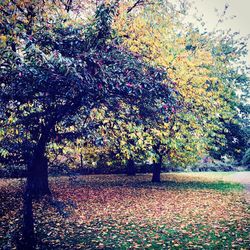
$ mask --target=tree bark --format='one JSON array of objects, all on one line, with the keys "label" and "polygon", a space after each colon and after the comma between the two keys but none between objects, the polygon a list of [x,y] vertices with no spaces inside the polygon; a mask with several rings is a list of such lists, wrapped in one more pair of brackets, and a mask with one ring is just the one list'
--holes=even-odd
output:
[{"label": "tree bark", "polygon": [[49,188],[48,179],[48,162],[47,157],[43,155],[42,151],[37,154],[36,155],[30,166],[29,168],[28,166],[27,185],[27,192],[33,198],[38,199],[43,196],[46,195],[50,195],[51,193]]},{"label": "tree bark", "polygon": [[129,160],[128,158],[126,169],[128,177],[129,176],[135,176],[136,174],[136,170],[134,161],[131,157]]},{"label": "tree bark", "polygon": [[80,164],[81,170],[83,167],[83,156],[84,155],[80,154]]},{"label": "tree bark", "polygon": [[162,157],[160,154],[158,162],[153,165],[153,171],[152,182],[160,183],[159,182],[161,181],[160,177],[162,165]]},{"label": "tree bark", "polygon": [[23,241],[19,242],[17,249],[23,250],[21,249],[30,250],[34,250],[36,245],[36,242],[34,230],[34,222],[32,204],[32,196],[26,191],[24,195],[23,204],[23,221],[22,236],[22,240]]},{"label": "tree bark", "polygon": [[43,130],[39,140],[33,154],[32,160],[31,161],[29,165],[28,163],[27,180],[27,187],[26,192],[33,198],[37,199],[45,195],[49,195],[51,194],[48,183],[48,162],[47,158],[45,154],[46,149],[46,145],[49,137],[49,130],[48,128]]},{"label": "tree bark", "polygon": [[46,145],[49,139],[50,132],[51,126],[43,127],[40,137],[36,146],[33,153],[32,159],[28,162],[27,167],[27,182],[26,189],[24,194],[23,207],[23,222],[22,237],[22,241],[19,245],[17,249],[34,250],[36,245],[34,227],[34,223],[32,203],[32,199],[38,199],[43,196],[51,194],[48,183],[48,161],[46,155],[45,156],[46,150]]}]

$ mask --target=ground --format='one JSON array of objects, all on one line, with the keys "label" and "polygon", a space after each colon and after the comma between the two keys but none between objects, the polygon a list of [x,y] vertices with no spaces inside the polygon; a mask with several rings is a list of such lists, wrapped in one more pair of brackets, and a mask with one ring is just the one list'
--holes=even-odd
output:
[{"label": "ground", "polygon": [[[46,198],[38,202],[34,202],[34,210],[36,225],[36,232],[39,249],[248,249],[250,243],[249,236],[249,205],[247,201],[248,193],[244,192],[243,184],[248,185],[250,180],[249,172],[243,173],[196,173],[162,174],[162,184],[151,184],[151,175],[139,175],[135,177],[129,177],[121,175],[106,175],[51,178],[50,183],[53,194],[53,199]],[[21,197],[24,180],[0,180],[1,215],[0,248],[14,249],[15,242],[20,237],[19,233],[21,222]]]}]

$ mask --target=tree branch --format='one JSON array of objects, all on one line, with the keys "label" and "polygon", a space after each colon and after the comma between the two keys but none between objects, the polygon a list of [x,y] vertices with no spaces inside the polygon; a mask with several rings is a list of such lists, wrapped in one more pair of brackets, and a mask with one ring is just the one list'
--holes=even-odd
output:
[{"label": "tree branch", "polygon": [[144,2],[144,0],[138,0],[134,3],[135,4],[127,9],[127,13],[129,13],[135,8],[139,5],[143,4]]}]

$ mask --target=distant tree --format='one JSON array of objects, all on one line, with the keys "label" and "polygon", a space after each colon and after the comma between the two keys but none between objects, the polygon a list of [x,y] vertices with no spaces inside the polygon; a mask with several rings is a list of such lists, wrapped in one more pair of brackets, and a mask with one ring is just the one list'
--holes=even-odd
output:
[{"label": "distant tree", "polygon": [[[203,31],[192,24],[186,25],[182,18],[189,12],[184,10],[156,0],[154,4],[133,13],[122,12],[115,24],[123,39],[123,45],[133,52],[141,54],[146,61],[153,65],[160,65],[167,69],[172,81],[176,84],[173,88],[177,90],[182,107],[181,111],[175,113],[163,124],[157,125],[157,122],[147,130],[154,138],[151,152],[155,154],[155,161],[167,161],[171,164],[185,167],[196,162],[203,156],[211,152],[218,154],[224,150],[231,150],[230,154],[238,155],[242,154],[245,143],[244,134],[240,135],[242,131],[236,136],[239,127],[244,127],[242,120],[238,118],[241,102],[236,92],[241,91],[244,103],[249,96],[249,79],[246,73],[246,64],[244,60],[246,53],[246,38],[242,37],[237,33],[215,29],[211,32]],[[229,145],[235,135],[238,139]],[[126,9],[126,0],[122,7]],[[166,105],[166,110],[172,108]]]},{"label": "distant tree", "polygon": [[243,165],[248,167],[248,171],[250,168],[250,148],[248,148],[245,152],[243,158],[242,159],[242,163]]}]

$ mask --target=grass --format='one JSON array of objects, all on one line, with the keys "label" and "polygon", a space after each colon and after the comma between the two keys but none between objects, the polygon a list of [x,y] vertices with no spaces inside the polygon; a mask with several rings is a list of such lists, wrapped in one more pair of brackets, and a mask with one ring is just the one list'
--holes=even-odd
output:
[{"label": "grass", "polygon": [[241,191],[244,189],[243,185],[242,185],[238,183],[229,183],[221,181],[212,182],[208,182],[190,181],[185,182],[169,181],[165,181],[158,185],[166,188],[174,188],[183,190],[188,189],[193,189],[200,190],[205,189],[210,190],[225,191],[223,192],[232,191]]},{"label": "grass", "polygon": [[[149,175],[139,175],[135,177],[130,177],[119,175],[82,176],[74,178],[61,177],[57,178],[51,178],[50,182],[53,193],[53,200],[46,198],[33,204],[36,224],[36,231],[39,249],[185,249],[248,249],[250,243],[249,238],[249,206],[246,202],[242,193],[243,185],[221,181],[228,174],[218,173],[213,175],[194,173],[182,173],[180,174],[163,174],[161,184],[151,184]],[[0,249],[7,246],[11,249],[15,249],[15,240],[20,237],[21,217],[21,196],[23,183],[16,180],[0,180],[1,216],[0,222],[3,229],[0,233]]]}]

